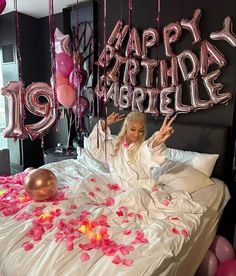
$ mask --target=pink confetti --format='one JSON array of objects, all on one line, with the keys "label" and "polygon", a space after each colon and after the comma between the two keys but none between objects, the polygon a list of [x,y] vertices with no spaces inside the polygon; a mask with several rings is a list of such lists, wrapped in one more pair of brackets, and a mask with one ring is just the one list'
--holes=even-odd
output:
[{"label": "pink confetti", "polygon": [[83,262],[88,261],[90,259],[90,255],[87,253],[82,253],[80,256],[80,260]]}]

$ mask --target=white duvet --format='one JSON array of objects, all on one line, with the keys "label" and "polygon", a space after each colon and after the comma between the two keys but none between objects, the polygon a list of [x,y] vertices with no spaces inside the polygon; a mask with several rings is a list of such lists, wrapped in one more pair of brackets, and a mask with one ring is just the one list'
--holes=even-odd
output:
[{"label": "white duvet", "polygon": [[[67,160],[56,163],[49,164],[43,167],[51,169],[57,176],[60,186],[59,194],[54,200],[45,202],[35,202],[26,199],[22,183],[11,184],[9,179],[0,178],[0,276],[41,276],[45,275],[52,276],[87,275],[91,276],[118,275],[152,275],[164,271],[197,229],[205,208],[192,201],[189,194],[181,191],[177,191],[170,194],[163,191],[157,185],[150,188],[144,183],[138,183],[138,187],[130,187],[125,183],[110,174],[108,170],[90,156],[84,153],[76,160]],[[6,196],[7,188],[10,188],[10,193]]]}]

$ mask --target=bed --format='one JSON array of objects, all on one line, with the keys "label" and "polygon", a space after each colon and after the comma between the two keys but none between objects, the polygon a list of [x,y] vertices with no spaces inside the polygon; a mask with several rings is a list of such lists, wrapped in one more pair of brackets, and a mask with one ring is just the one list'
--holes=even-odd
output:
[{"label": "bed", "polygon": [[[227,176],[227,161],[229,129],[225,127],[200,126],[175,123],[175,133],[168,143],[168,147],[183,150],[211,154],[216,153],[220,154],[211,176],[212,184],[190,193],[181,190],[168,193],[162,185],[153,186],[150,190],[139,187],[130,189],[125,182],[121,183],[119,179],[109,173],[108,168],[94,159],[92,155],[84,148],[79,151],[77,160],[65,160],[43,166],[53,171],[57,177],[60,187],[58,194],[54,199],[43,202],[35,202],[26,197],[22,184],[26,173],[0,179],[1,188],[0,196],[6,195],[0,206],[1,219],[0,232],[0,276],[21,275],[90,275],[185,275],[187,270],[189,275],[194,275],[216,233],[218,223],[224,208],[229,198],[228,188],[224,183]],[[148,124],[148,135],[159,127],[156,120],[151,120]],[[183,133],[192,133],[184,136]],[[5,194],[7,189],[11,192]]]}]

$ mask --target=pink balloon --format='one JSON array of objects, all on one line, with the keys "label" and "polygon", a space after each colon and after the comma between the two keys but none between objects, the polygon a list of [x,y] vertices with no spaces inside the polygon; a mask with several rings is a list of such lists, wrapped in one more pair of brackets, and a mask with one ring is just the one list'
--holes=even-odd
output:
[{"label": "pink balloon", "polygon": [[196,273],[195,275],[198,276],[215,276],[217,271],[218,263],[218,261],[216,257],[212,252],[208,250]]},{"label": "pink balloon", "polygon": [[73,61],[70,55],[69,55],[65,53],[60,53],[56,55],[56,71],[63,75],[65,77],[69,77],[71,70],[72,72],[73,66]]},{"label": "pink balloon", "polygon": [[75,101],[76,95],[76,91],[69,85],[62,85],[58,87],[57,88],[57,98],[58,100],[64,107],[69,108],[72,106]]},{"label": "pink balloon", "polygon": [[81,79],[80,84],[81,90],[86,83],[87,79],[87,77],[88,75],[86,70],[83,68],[81,68],[81,73],[82,79]]},{"label": "pink balloon", "polygon": [[0,0],[0,15],[2,13],[6,6],[6,0]]},{"label": "pink balloon", "polygon": [[58,88],[60,85],[64,85],[69,83],[69,82],[68,78],[67,78],[58,72],[56,72],[56,84]]},{"label": "pink balloon", "polygon": [[213,242],[210,247],[210,251],[214,253],[219,261],[221,263],[222,263],[228,260],[236,258],[235,257],[235,252],[233,247],[228,240],[221,236],[217,235],[216,236],[213,241]]},{"label": "pink balloon", "polygon": [[82,74],[80,68],[74,68],[71,72],[69,76],[69,83],[75,90],[79,90],[78,89],[80,86],[80,84],[82,80]]},{"label": "pink balloon", "polygon": [[217,272],[216,276],[235,276],[236,274],[236,261],[234,258],[233,260],[229,260],[225,262],[220,264],[217,270]]},{"label": "pink balloon", "polygon": [[89,103],[88,99],[82,96],[80,96],[78,100],[78,104],[73,106],[72,109],[73,113],[78,116],[81,115],[83,116],[86,111],[87,111],[89,107]]}]

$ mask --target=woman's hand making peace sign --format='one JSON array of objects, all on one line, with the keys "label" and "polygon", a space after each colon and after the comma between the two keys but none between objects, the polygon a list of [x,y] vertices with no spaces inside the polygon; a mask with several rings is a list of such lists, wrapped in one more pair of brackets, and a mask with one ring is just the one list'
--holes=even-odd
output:
[{"label": "woman's hand making peace sign", "polygon": [[[111,113],[108,117],[107,115],[106,122],[106,126],[108,127],[112,125],[113,124],[125,119],[125,115],[123,114],[121,114],[113,112],[114,113]],[[105,120],[102,125],[102,128],[104,131],[105,127]]]},{"label": "woman's hand making peace sign", "polygon": [[157,133],[154,139],[153,146],[154,147],[155,147],[165,142],[171,135],[174,131],[172,124],[175,119],[177,115],[176,115],[169,120],[169,118],[170,117],[166,116],[162,125],[160,129]]}]

